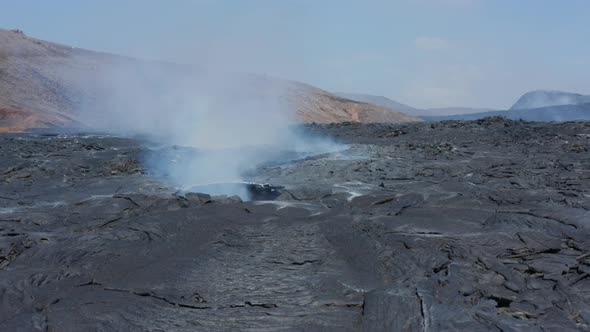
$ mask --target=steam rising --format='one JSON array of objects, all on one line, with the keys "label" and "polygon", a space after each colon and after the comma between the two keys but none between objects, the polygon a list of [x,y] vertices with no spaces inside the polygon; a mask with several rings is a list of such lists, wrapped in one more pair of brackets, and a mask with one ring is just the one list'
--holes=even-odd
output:
[{"label": "steam rising", "polygon": [[[203,184],[246,181],[245,174],[261,164],[294,159],[303,156],[337,150],[339,146],[325,139],[307,137],[293,126],[297,122],[294,110],[287,100],[290,82],[253,75],[222,73],[213,73],[191,67],[171,64],[123,60],[119,63],[97,66],[93,81],[84,83],[85,94],[80,107],[82,122],[98,130],[121,135],[141,136],[161,146],[146,162],[152,172],[164,175],[176,185],[186,188]],[[247,198],[243,192],[230,193]]]}]

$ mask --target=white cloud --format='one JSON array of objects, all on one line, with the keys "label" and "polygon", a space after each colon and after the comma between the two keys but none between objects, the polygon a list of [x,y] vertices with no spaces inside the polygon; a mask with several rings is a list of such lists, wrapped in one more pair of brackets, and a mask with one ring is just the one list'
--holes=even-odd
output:
[{"label": "white cloud", "polygon": [[443,50],[449,48],[449,42],[446,40],[441,38],[435,37],[420,36],[415,39],[414,42],[415,47],[420,50],[425,51],[431,52]]}]

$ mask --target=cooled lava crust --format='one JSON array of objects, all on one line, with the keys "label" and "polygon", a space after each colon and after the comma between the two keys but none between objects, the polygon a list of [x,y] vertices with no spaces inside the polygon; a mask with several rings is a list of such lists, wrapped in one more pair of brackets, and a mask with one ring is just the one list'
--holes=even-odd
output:
[{"label": "cooled lava crust", "polygon": [[249,202],[200,194],[175,195],[176,191],[160,179],[152,178],[142,163],[143,142],[108,136],[16,134],[0,135],[0,331],[156,331],[299,330],[372,331],[589,330],[590,320],[590,122],[576,122],[555,124],[518,122],[491,117],[482,121],[402,124],[345,124],[307,126],[310,132],[329,136],[351,146],[348,150],[288,164],[262,167],[246,181],[284,186],[275,202]]}]

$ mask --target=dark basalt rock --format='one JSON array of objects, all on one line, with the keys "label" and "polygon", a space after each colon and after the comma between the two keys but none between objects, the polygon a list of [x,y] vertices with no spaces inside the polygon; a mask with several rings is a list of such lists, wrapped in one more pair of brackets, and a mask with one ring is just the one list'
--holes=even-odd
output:
[{"label": "dark basalt rock", "polygon": [[326,331],[553,330],[590,330],[590,122],[550,124],[488,119],[483,122],[454,121],[408,124],[330,124],[305,127],[311,134],[328,135],[351,146],[347,151],[298,160],[288,165],[263,165],[243,184],[252,196],[251,201],[192,190],[183,194],[160,177],[154,178],[141,162],[145,150],[141,142],[117,137],[67,134],[0,135],[0,331],[159,330],[169,331],[286,330]]},{"label": "dark basalt rock", "polygon": [[[243,182],[231,182],[229,183],[216,183],[194,186],[189,190],[194,191],[202,191],[210,193],[214,195],[223,196],[235,196],[236,193],[242,195],[236,195],[241,199],[251,201],[273,201],[281,195],[283,187],[279,186],[275,186],[268,184],[263,184]],[[194,200],[194,193],[189,193],[184,196],[192,195]]]},{"label": "dark basalt rock", "polygon": [[250,196],[251,200],[258,201],[262,201],[273,200],[281,195],[281,191],[284,187],[267,184],[247,183],[246,187]]}]

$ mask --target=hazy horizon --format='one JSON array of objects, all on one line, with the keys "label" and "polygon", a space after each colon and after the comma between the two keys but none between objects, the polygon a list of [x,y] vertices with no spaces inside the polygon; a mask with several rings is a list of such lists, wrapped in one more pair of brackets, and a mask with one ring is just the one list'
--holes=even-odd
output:
[{"label": "hazy horizon", "polygon": [[590,74],[590,46],[582,42],[590,30],[585,21],[590,4],[582,0],[567,1],[567,5],[548,0],[534,1],[447,0],[351,1],[269,1],[259,0],[247,2],[215,1],[179,1],[172,5],[157,1],[129,1],[118,3],[112,0],[81,3],[69,0],[58,0],[50,2],[19,1],[6,3],[0,15],[1,28],[22,30],[29,36],[83,48],[138,57],[198,65],[232,71],[250,72],[301,81],[331,91],[379,95],[419,108],[463,106],[469,107],[507,109],[525,92],[539,89],[560,90],[585,94],[590,94],[587,78]]}]

